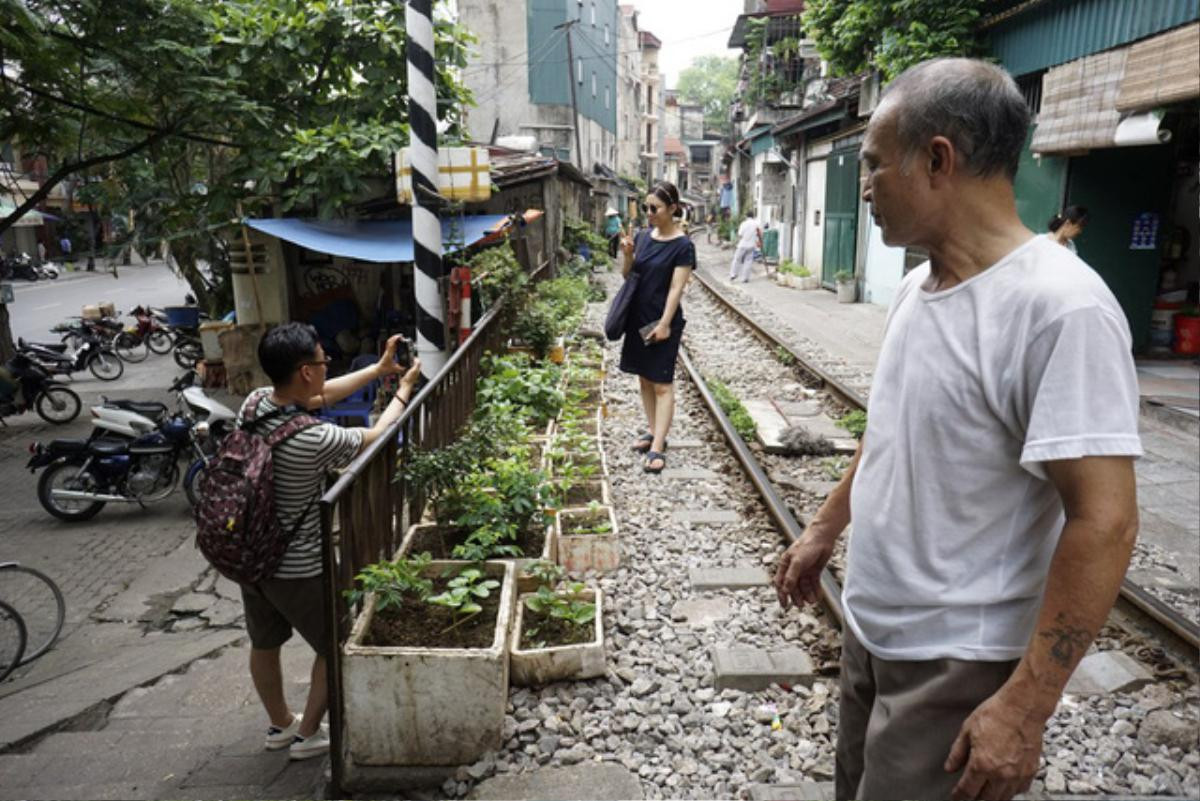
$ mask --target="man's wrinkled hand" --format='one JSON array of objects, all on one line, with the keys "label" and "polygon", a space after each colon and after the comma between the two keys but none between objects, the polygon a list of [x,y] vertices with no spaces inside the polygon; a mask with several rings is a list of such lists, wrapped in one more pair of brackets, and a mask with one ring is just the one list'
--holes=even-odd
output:
[{"label": "man's wrinkled hand", "polygon": [[820,601],[820,576],[832,553],[832,544],[826,544],[806,531],[804,536],[792,543],[782,556],[774,577],[774,584],[781,607],[786,610],[793,604],[799,607],[806,603],[817,605]]},{"label": "man's wrinkled hand", "polygon": [[992,801],[1006,801],[1029,788],[1038,768],[1044,731],[1044,722],[1026,713],[1024,705],[1011,703],[1001,690],[981,704],[963,724],[944,765],[945,771],[953,773],[965,767],[963,774],[952,792],[953,801],[972,801],[977,798]]}]

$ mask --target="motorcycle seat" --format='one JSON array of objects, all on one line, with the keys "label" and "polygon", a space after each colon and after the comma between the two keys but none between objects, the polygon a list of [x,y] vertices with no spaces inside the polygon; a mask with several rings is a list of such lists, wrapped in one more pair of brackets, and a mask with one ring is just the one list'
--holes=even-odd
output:
[{"label": "motorcycle seat", "polygon": [[75,453],[87,450],[89,446],[88,440],[83,439],[56,439],[51,441],[47,447],[48,452],[53,455],[71,453]]},{"label": "motorcycle seat", "polygon": [[165,404],[158,402],[141,402],[129,400],[114,400],[105,398],[104,404],[113,407],[125,410],[151,418],[156,419],[166,414],[168,410]]},{"label": "motorcycle seat", "polygon": [[28,347],[30,346],[58,352],[64,354],[68,346],[64,343],[30,342],[19,338],[19,343],[21,347]]},{"label": "motorcycle seat", "polygon": [[89,446],[90,453],[99,456],[110,456],[124,454],[128,452],[128,442],[99,439],[91,442]]}]

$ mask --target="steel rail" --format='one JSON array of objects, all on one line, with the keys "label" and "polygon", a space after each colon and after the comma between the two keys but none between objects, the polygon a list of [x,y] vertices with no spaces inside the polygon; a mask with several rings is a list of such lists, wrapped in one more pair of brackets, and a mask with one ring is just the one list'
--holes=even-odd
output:
[{"label": "steel rail", "polygon": [[[1120,600],[1152,623],[1154,631],[1174,639],[1175,653],[1192,654],[1191,662],[1195,664],[1200,657],[1200,627],[1126,577],[1120,590]],[[762,340],[769,346],[781,349],[788,353],[802,369],[818,377],[825,385],[825,389],[835,395],[842,402],[855,409],[866,411],[866,401],[856,392],[811,363],[801,354],[766,328],[720,290],[706,277],[697,271],[696,276],[704,287],[728,309],[735,314]]]},{"label": "steel rail", "polygon": [[[679,357],[692,382],[745,472],[748,478],[757,490],[776,525],[790,543],[794,542],[803,534],[804,526],[793,514],[785,502],[779,495],[743,439],[737,432],[709,389],[703,377],[692,362],[686,347],[682,347]],[[845,624],[841,604],[841,589],[829,569],[824,568],[821,575],[820,584],[823,601],[841,626]]]}]

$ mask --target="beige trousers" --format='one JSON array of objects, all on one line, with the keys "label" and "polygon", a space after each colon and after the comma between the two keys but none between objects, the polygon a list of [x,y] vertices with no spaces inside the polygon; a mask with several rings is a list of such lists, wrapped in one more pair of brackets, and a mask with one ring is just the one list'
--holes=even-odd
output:
[{"label": "beige trousers", "polygon": [[949,659],[922,661],[892,661],[879,659],[868,652],[847,627],[844,631],[841,665],[841,691],[836,758],[836,798],[881,801],[892,799],[948,799],[962,772],[946,773],[942,767],[964,720],[983,702],[1005,683],[1018,661],[980,662]]}]

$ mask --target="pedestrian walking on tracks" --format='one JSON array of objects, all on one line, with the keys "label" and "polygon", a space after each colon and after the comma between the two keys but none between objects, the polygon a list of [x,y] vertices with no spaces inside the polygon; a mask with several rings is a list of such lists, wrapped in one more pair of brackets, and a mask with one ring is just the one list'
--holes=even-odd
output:
[{"label": "pedestrian walking on tracks", "polygon": [[[265,745],[268,750],[288,749],[291,759],[305,759],[326,754],[330,743],[322,721],[328,705],[325,655],[328,651],[319,508],[314,502],[322,494],[328,472],[345,467],[361,450],[383,434],[402,413],[420,375],[420,361],[402,365],[394,359],[400,336],[389,339],[385,352],[376,364],[327,382],[328,362],[314,327],[298,323],[285,323],[266,332],[258,348],[259,363],[273,384],[251,393],[240,411],[238,423],[254,420],[255,432],[268,439],[292,417],[341,401],[367,384],[392,374],[403,373],[397,393],[372,428],[345,428],[326,422],[304,427],[272,448],[274,503],[281,530],[294,531],[278,566],[269,578],[241,586],[251,650],[249,667],[254,686],[270,720]],[[304,714],[293,716],[284,696],[280,649],[296,630],[316,652]]]},{"label": "pedestrian walking on tracks", "polygon": [[679,225],[682,209],[676,187],[667,181],[653,185],[642,206],[650,227],[635,237],[627,232],[621,242],[623,275],[627,280],[633,272],[637,274],[637,291],[629,307],[620,363],[620,370],[639,375],[640,391],[649,429],[634,443],[634,449],[646,454],[644,466],[645,472],[660,473],[664,468],[667,437],[674,413],[674,372],[685,322],[680,300],[696,264],[695,247]]},{"label": "pedestrian walking on tracks", "polygon": [[1016,214],[1013,185],[1030,111],[1011,77],[995,65],[969,59],[940,59],[916,65],[893,81],[870,120],[861,152],[866,168],[863,193],[888,245],[921,248],[931,259],[904,278],[891,307],[871,393],[867,430],[849,470],[780,563],[775,579],[781,605],[816,601],[819,576],[842,530],[853,521],[843,593],[845,616],[836,774],[837,798],[1007,799],[1028,788],[1038,768],[1045,726],[1069,677],[1112,608],[1136,538],[1137,508],[1133,459],[1140,454],[1137,385],[1127,319],[1101,278],[1067,249],[1025,228]]},{"label": "pedestrian walking on tracks", "polygon": [[749,282],[752,275],[754,256],[756,250],[761,252],[763,246],[761,226],[755,215],[752,207],[736,231],[738,239],[731,264],[729,278],[731,282],[740,280],[744,283]]}]

